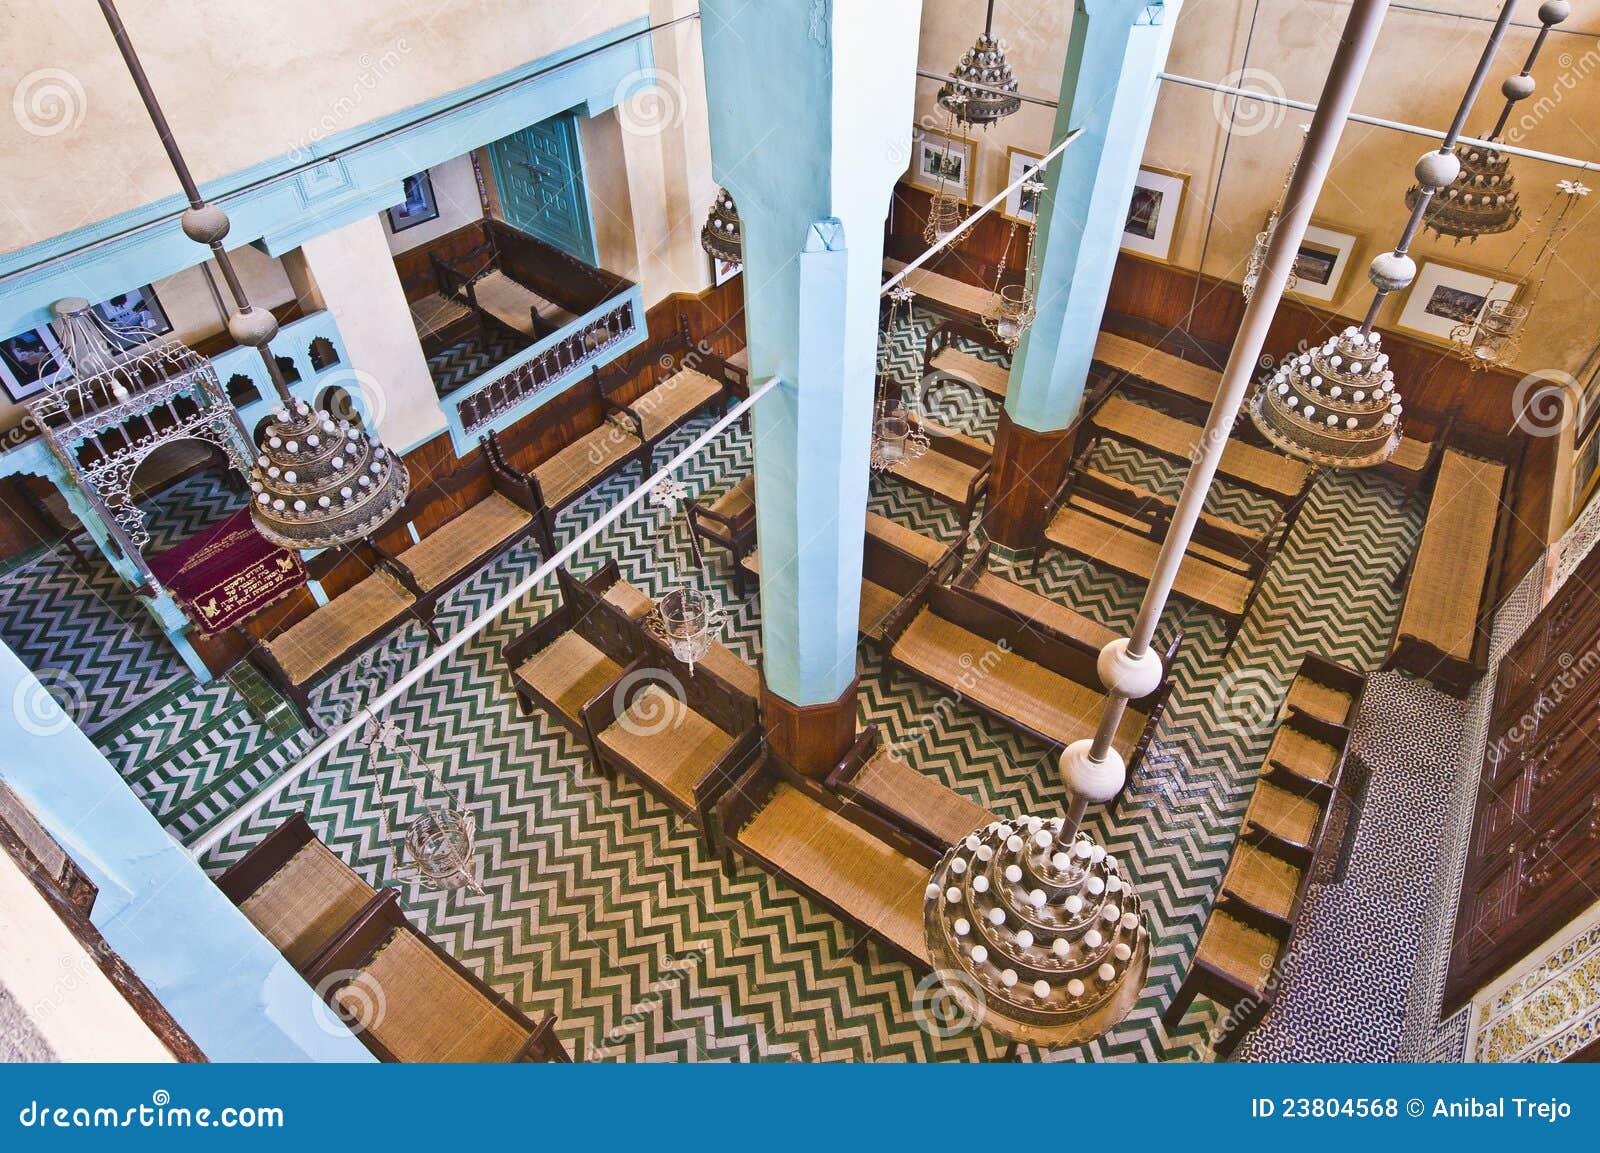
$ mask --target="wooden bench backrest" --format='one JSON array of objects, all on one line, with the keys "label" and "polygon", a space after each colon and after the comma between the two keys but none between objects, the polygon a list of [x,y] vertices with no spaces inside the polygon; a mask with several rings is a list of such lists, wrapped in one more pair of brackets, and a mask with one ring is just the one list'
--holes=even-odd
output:
[{"label": "wooden bench backrest", "polygon": [[[579,581],[566,574],[562,588],[564,602],[571,610],[572,628],[615,662],[626,666],[643,651],[638,628],[616,607],[603,599],[605,592],[621,579],[616,560],[608,560],[599,570],[584,581]],[[561,580],[565,570],[559,569],[557,578]]]},{"label": "wooden bench backrest", "polygon": [[988,641],[1005,645],[1008,651],[1077,683],[1090,687],[1099,688],[1095,654],[1075,643],[1032,627],[966,590],[936,585],[928,590],[928,606],[936,615]]}]

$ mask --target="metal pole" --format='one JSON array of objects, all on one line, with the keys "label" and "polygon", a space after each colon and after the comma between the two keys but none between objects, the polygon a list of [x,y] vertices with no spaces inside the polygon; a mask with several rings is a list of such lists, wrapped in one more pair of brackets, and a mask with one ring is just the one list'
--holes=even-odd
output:
[{"label": "metal pole", "polygon": [[1248,305],[1198,447],[1199,454],[1187,476],[1130,638],[1110,643],[1100,656],[1099,667],[1108,689],[1098,730],[1092,741],[1077,741],[1062,753],[1062,773],[1073,798],[1067,813],[1070,837],[1087,803],[1110,801],[1125,784],[1126,767],[1112,742],[1129,700],[1154,690],[1162,674],[1160,659],[1149,647],[1253,374],[1316,203],[1327,176],[1389,5],[1388,0],[1355,0],[1306,138],[1304,154],[1285,195],[1283,212],[1268,249],[1256,291]]}]

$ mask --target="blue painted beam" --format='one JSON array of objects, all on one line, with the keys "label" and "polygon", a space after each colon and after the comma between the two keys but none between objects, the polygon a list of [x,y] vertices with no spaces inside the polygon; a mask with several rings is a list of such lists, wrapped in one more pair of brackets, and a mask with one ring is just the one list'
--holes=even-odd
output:
[{"label": "blue painted beam", "polygon": [[920,0],[752,4],[746,0],[702,0],[701,9],[714,173],[739,206],[744,244],[744,280],[751,377],[784,381],[755,407],[753,421],[765,679],[772,693],[798,706],[839,700],[856,676],[856,644],[873,404],[883,229],[895,180],[905,171],[910,147]]},{"label": "blue painted beam", "polygon": [[[229,247],[254,242],[273,255],[399,202],[403,178],[565,110],[595,115],[610,109],[627,79],[652,68],[654,59],[649,37],[613,43],[648,26],[642,17],[509,72],[391,115],[341,131],[317,131],[295,150],[202,185],[203,195],[222,204],[232,219]],[[197,265],[209,253],[182,234],[177,219],[186,204],[177,194],[0,256],[0,336],[47,324],[54,301],[75,295],[96,301]]]},{"label": "blue painted beam", "polygon": [[155,821],[99,750],[54,703],[37,680],[9,648],[0,643],[0,698],[19,706],[0,713],[0,775],[100,888],[90,920],[212,1061],[373,1061],[365,1047],[338,1021],[289,964]]},{"label": "blue painted beam", "polygon": [[1084,134],[1048,166],[1035,243],[1039,251],[1036,318],[1014,357],[1005,403],[1014,423],[1041,433],[1065,430],[1080,408],[1160,81],[1183,0],[1076,0],[1053,141],[1081,128]]}]

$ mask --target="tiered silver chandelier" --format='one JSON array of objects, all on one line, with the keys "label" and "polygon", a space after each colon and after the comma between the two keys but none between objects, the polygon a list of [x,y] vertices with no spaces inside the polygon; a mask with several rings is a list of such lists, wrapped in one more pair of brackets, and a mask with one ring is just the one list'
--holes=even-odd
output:
[{"label": "tiered silver chandelier", "polygon": [[315,549],[355,542],[388,520],[406,500],[410,481],[403,463],[365,430],[350,421],[339,421],[292,395],[269,345],[279,328],[270,311],[252,306],[222,242],[231,227],[225,211],[202,198],[112,0],[99,0],[102,11],[190,205],[180,220],[185,235],[209,246],[238,309],[228,320],[227,329],[237,344],[257,348],[280,401],[273,420],[263,430],[251,476],[253,522],[265,539],[293,549]]},{"label": "tiered silver chandelier", "polygon": [[[1496,148],[1471,143],[1454,146],[1460,172],[1448,187],[1433,198],[1424,221],[1425,227],[1442,237],[1471,240],[1512,230],[1521,219],[1520,197],[1510,165],[1510,155]],[[1541,28],[1519,74],[1506,78],[1501,89],[1506,101],[1494,128],[1485,139],[1491,144],[1499,141],[1517,104],[1533,95],[1537,83],[1530,74],[1552,27],[1565,21],[1572,11],[1568,0],[1546,0],[1538,10]],[[1419,183],[1407,192],[1408,207],[1424,196],[1425,187]]]},{"label": "tiered silver chandelier", "polygon": [[737,207],[731,195],[724,189],[719,188],[714,203],[702,228],[701,237],[702,246],[709,255],[718,260],[731,264],[742,264],[742,232]]},{"label": "tiered silver chandelier", "polygon": [[1006,56],[1006,45],[993,36],[994,0],[989,1],[984,29],[971,49],[966,50],[951,73],[951,79],[942,85],[937,95],[937,102],[964,124],[986,127],[1018,111],[1021,105],[1017,82]]},{"label": "tiered silver chandelier", "polygon": [[1417,265],[1407,252],[1438,194],[1454,186],[1464,170],[1456,148],[1459,135],[1510,23],[1515,0],[1506,1],[1457,110],[1457,115],[1438,150],[1425,153],[1415,165],[1416,184],[1407,198],[1411,213],[1394,250],[1375,257],[1368,272],[1375,291],[1363,324],[1351,327],[1312,350],[1299,353],[1262,375],[1246,404],[1253,422],[1262,435],[1287,454],[1328,467],[1358,468],[1376,466],[1389,458],[1400,443],[1404,405],[1375,323],[1388,294],[1404,289],[1416,279]]}]

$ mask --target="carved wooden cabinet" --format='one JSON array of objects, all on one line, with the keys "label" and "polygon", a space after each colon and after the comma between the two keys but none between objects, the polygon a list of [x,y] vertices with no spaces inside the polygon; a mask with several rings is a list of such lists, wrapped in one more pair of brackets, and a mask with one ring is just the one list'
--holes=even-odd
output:
[{"label": "carved wooden cabinet", "polygon": [[1513,964],[1597,899],[1600,882],[1600,551],[1592,551],[1503,658],[1499,670],[1445,996],[1447,1011],[1453,1011],[1491,978]]}]

